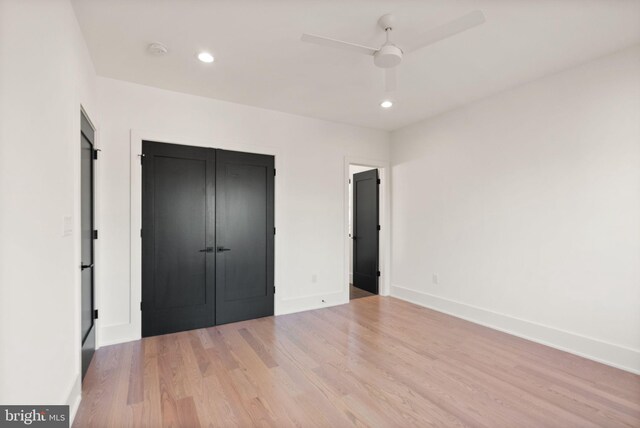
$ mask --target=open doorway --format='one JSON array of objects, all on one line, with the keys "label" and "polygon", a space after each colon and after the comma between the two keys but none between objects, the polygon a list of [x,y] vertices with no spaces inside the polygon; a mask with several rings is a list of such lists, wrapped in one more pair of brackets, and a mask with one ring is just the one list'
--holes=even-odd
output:
[{"label": "open doorway", "polygon": [[349,300],[367,297],[379,294],[380,264],[379,250],[380,246],[380,173],[377,167],[358,165],[349,165],[349,196],[348,231],[350,240],[349,247]]}]

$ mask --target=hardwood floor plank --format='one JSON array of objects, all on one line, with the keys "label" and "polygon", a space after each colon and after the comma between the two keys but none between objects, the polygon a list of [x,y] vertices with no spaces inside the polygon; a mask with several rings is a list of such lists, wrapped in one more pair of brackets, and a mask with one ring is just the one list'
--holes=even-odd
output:
[{"label": "hardwood floor plank", "polygon": [[74,422],[74,427],[292,427],[395,427],[399,426],[470,427],[640,427],[640,376],[636,375],[393,298],[372,296],[335,307],[235,323],[204,329],[147,338],[138,341],[98,349],[83,384],[83,398]]},{"label": "hardwood floor plank", "polygon": [[133,354],[129,377],[127,404],[131,405],[143,401],[144,397],[144,346],[141,340],[133,344]]},{"label": "hardwood floor plank", "polygon": [[201,426],[198,417],[194,401],[192,397],[186,397],[178,400],[177,404],[177,408],[178,418],[180,422],[178,426],[188,427],[193,428],[198,428]]},{"label": "hardwood floor plank", "polygon": [[243,328],[238,330],[239,333],[260,358],[267,368],[273,368],[279,366],[274,360],[270,354],[261,343],[258,342],[255,338],[246,328]]},{"label": "hardwood floor plank", "polygon": [[[157,352],[151,352],[149,358],[145,357],[144,368],[144,397],[142,417],[143,426],[152,427],[162,425],[162,398],[160,383],[160,378]],[[156,350],[157,341],[150,338],[151,340],[146,339],[142,340],[145,344],[145,354],[147,350],[147,342],[153,343],[151,349]]]},{"label": "hardwood floor plank", "polygon": [[192,352],[194,357],[197,362],[198,369],[202,376],[206,376],[209,372],[209,368],[211,367],[211,362],[204,346],[201,339],[202,336],[198,334],[189,334],[189,340]]},{"label": "hardwood floor plank", "polygon": [[214,354],[214,358],[221,360],[229,371],[239,367],[236,359],[230,351],[229,346],[224,337],[221,330],[218,328],[208,328],[207,331],[211,340],[212,346],[210,349],[210,353]]},{"label": "hardwood floor plank", "polygon": [[174,427],[179,426],[178,411],[176,401],[176,396],[173,384],[173,372],[170,353],[168,351],[160,354],[158,358],[158,363],[160,398],[160,406],[162,417],[162,422],[163,426],[170,426]]}]

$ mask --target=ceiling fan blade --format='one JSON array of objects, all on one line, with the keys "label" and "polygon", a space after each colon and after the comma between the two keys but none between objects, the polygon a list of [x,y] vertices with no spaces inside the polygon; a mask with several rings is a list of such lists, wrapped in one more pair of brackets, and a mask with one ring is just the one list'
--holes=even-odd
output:
[{"label": "ceiling fan blade", "polygon": [[386,68],[385,71],[385,91],[388,92],[392,92],[396,90],[397,88],[397,74],[396,67],[391,67],[393,68]]},{"label": "ceiling fan blade", "polygon": [[373,48],[352,43],[342,41],[321,36],[314,35],[304,33],[300,39],[304,42],[312,43],[320,45],[346,50],[367,55],[373,55],[378,49]]},{"label": "ceiling fan blade", "polygon": [[418,37],[418,39],[415,43],[408,45],[410,46],[403,51],[408,53],[427,46],[441,40],[475,27],[484,23],[486,19],[482,11],[476,10],[460,17],[448,23],[430,30]]}]

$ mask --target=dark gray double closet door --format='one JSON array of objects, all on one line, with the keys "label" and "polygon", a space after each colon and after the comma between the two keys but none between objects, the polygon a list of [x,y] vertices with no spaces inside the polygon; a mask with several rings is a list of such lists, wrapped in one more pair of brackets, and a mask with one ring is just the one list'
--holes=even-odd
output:
[{"label": "dark gray double closet door", "polygon": [[274,158],[270,156],[213,149],[143,141],[142,244],[142,336],[149,336],[187,330],[272,315],[274,306]]}]

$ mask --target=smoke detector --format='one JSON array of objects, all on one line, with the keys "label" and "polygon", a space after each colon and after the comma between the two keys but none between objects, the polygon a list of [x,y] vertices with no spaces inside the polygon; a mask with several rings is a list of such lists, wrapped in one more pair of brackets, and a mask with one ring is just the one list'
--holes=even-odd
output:
[{"label": "smoke detector", "polygon": [[148,45],[147,50],[150,54],[157,56],[161,56],[167,54],[168,50],[166,46],[160,43],[155,42]]}]

